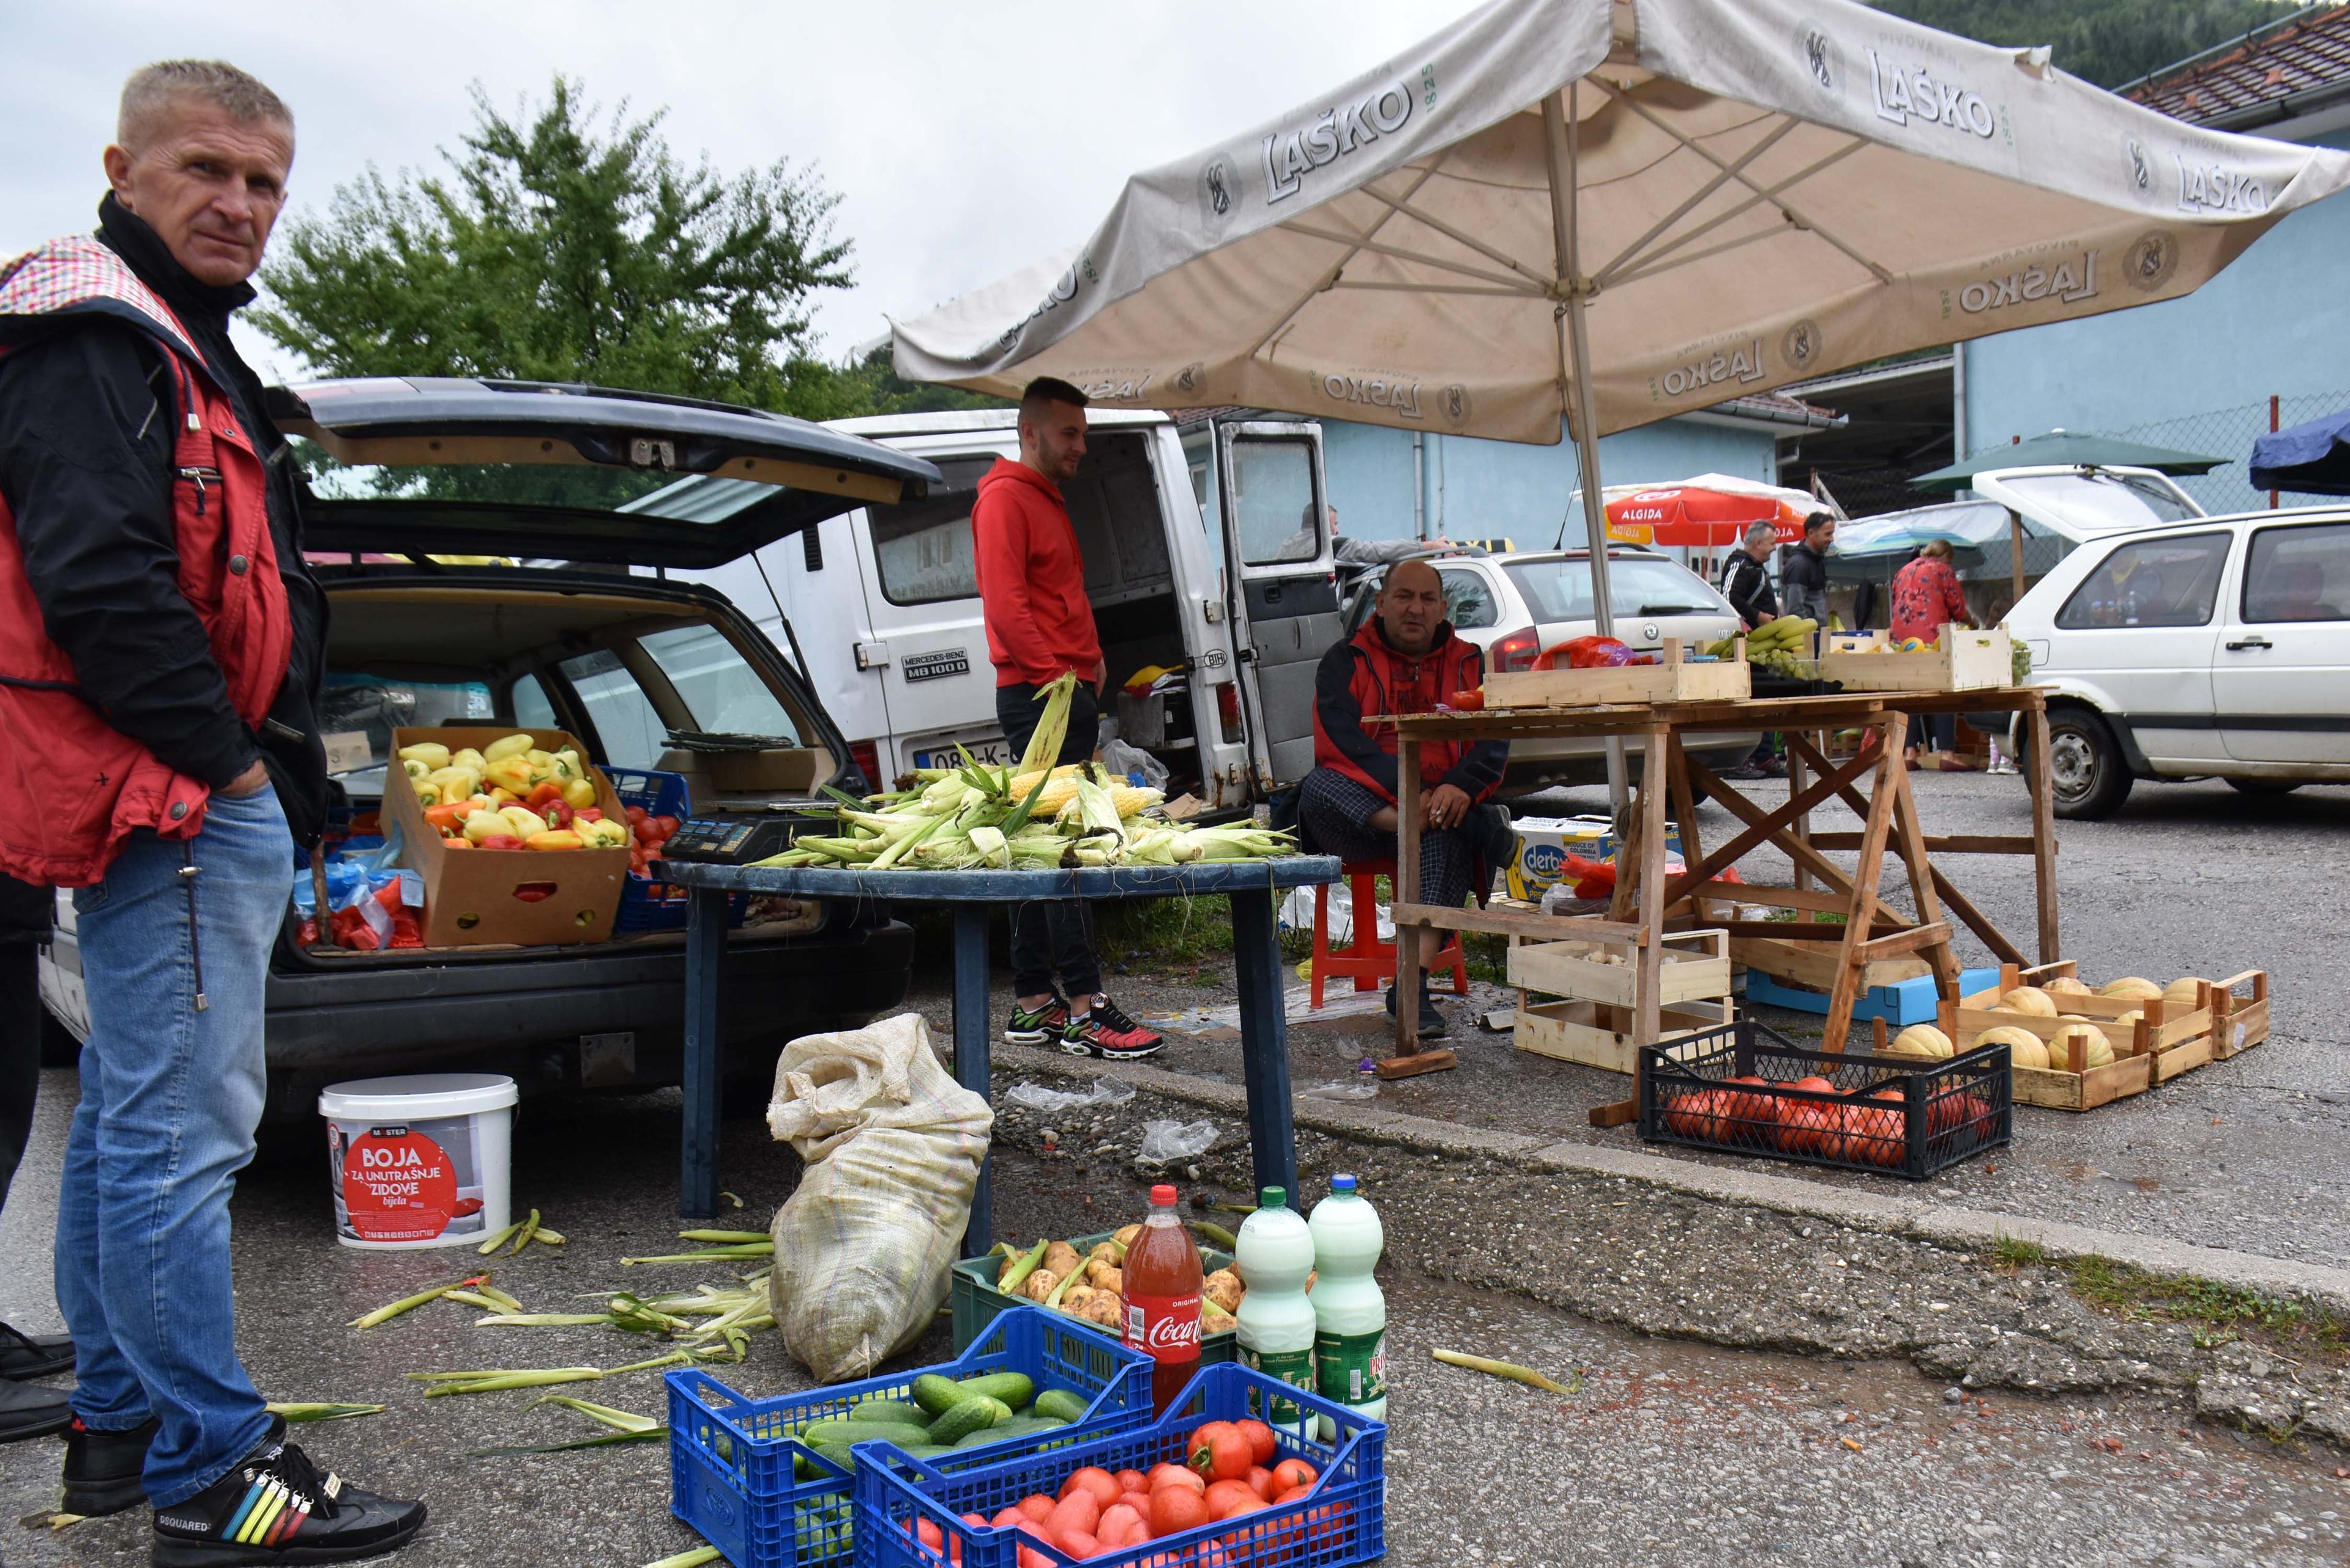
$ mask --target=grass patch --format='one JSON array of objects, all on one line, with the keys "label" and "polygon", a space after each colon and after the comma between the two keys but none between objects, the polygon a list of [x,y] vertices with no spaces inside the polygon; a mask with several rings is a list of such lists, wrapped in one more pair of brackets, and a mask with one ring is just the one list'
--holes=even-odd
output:
[{"label": "grass patch", "polygon": [[2054,1260],[2039,1244],[2003,1235],[1992,1244],[1991,1261],[2012,1272],[2028,1266],[2047,1266],[2064,1276],[2074,1293],[2094,1305],[2134,1320],[2182,1323],[2193,1326],[2198,1343],[2207,1347],[2233,1341],[2251,1334],[2313,1349],[2337,1359],[2350,1354],[2350,1321],[2324,1309],[2261,1294],[2197,1276],[2158,1273],[2101,1256]]}]

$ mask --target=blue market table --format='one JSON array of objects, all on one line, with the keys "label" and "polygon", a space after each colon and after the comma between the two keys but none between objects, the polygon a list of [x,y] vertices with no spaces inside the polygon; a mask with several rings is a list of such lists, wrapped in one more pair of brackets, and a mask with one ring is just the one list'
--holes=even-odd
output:
[{"label": "blue market table", "polygon": [[[1226,896],[1231,907],[1246,1092],[1256,1185],[1297,1190],[1275,896],[1296,886],[1334,884],[1341,874],[1336,857],[1300,856],[1274,860],[1050,870],[867,871],[838,868],[735,867],[664,860],[654,875],[693,890],[688,927],[681,1213],[694,1220],[716,1215],[719,1191],[720,991],[730,896],[739,893],[835,900],[865,899],[950,906],[954,913],[954,1070],[959,1082],[985,1098],[990,1093],[989,916],[992,909],[1035,900],[1092,900]],[[993,1244],[991,1170],[983,1167],[963,1244],[965,1256],[977,1255]]]}]

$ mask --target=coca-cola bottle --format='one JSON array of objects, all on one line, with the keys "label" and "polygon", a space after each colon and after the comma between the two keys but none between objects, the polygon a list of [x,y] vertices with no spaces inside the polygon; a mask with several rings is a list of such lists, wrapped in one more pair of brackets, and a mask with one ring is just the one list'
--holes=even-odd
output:
[{"label": "coca-cola bottle", "polygon": [[1196,1371],[1200,1361],[1202,1272],[1197,1245],[1176,1214],[1177,1189],[1161,1183],[1150,1190],[1151,1210],[1122,1263],[1126,1311],[1124,1344],[1154,1358],[1152,1397],[1154,1415],[1164,1415]]}]

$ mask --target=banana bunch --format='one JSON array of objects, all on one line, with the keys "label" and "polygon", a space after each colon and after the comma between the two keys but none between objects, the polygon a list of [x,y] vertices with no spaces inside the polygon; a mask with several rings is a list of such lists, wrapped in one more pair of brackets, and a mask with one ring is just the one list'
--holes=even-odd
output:
[{"label": "banana bunch", "polygon": [[[1800,675],[1798,650],[1820,625],[1814,618],[1783,616],[1746,635],[1746,658],[1750,664],[1786,676]],[[1706,650],[1715,658],[1729,658],[1734,653],[1735,637],[1720,640]]]}]

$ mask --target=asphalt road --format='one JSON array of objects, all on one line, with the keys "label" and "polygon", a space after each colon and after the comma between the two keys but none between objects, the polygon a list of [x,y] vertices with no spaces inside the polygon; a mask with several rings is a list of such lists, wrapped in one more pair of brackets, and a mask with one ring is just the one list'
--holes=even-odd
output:
[{"label": "asphalt road", "polygon": [[[1819,1361],[1644,1337],[1505,1294],[1435,1282],[1392,1252],[1382,1271],[1390,1303],[1389,1555],[1399,1568],[1469,1564],[1709,1564],[1743,1558],[1817,1568],[2031,1564],[2318,1564],[2343,1561],[2350,1496],[2334,1457],[2195,1424],[2177,1397],[1963,1398],[1900,1363]],[[465,1458],[468,1449],[579,1436],[585,1424],[520,1392],[427,1401],[402,1373],[491,1366],[622,1365],[655,1347],[606,1329],[475,1330],[470,1310],[437,1303],[366,1334],[343,1325],[362,1311],[464,1271],[471,1252],[360,1253],[334,1245],[315,1140],[273,1137],[235,1199],[242,1355],[271,1397],[385,1402],[385,1415],[300,1431],[315,1456],[371,1487],[430,1499],[434,1521],[399,1563],[548,1562],[589,1568],[631,1568],[696,1543],[667,1513],[667,1460],[658,1446],[494,1460]],[[674,1229],[675,1099],[660,1095],[525,1117],[516,1143],[521,1200],[543,1207],[572,1241],[497,1266],[496,1281],[536,1310],[576,1310],[586,1293],[646,1282],[620,1256],[661,1249]],[[1141,1181],[1112,1162],[1050,1161],[1000,1149],[997,1207],[1006,1233],[1084,1231],[1140,1212]],[[0,1523],[0,1558],[14,1565],[110,1565],[143,1562],[145,1515],[137,1511],[54,1533]],[[33,1161],[0,1232],[6,1257],[38,1260],[62,1118],[64,1075],[51,1075]],[[791,1189],[796,1162],[754,1122],[729,1125],[724,1180],[760,1215]],[[0,1449],[0,1521],[50,1507],[59,1447],[47,1440]],[[1440,1345],[1537,1366],[1575,1390],[1559,1397],[1430,1362]],[[808,1384],[770,1334],[726,1378],[762,1397]],[[0,1315],[33,1327],[52,1322],[37,1266],[0,1272]],[[571,1391],[650,1416],[661,1410],[658,1378],[641,1373]],[[1393,1168],[1381,1179],[1399,1208],[1444,1200]],[[943,1317],[908,1361],[941,1360],[951,1352]],[[657,1283],[683,1286],[700,1271],[658,1270]]]}]

